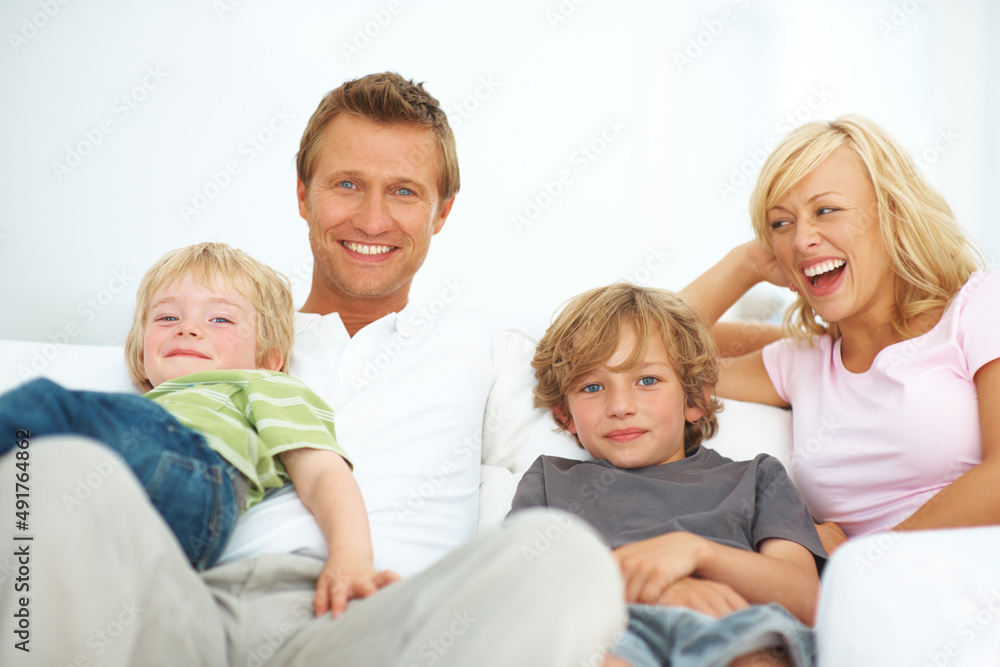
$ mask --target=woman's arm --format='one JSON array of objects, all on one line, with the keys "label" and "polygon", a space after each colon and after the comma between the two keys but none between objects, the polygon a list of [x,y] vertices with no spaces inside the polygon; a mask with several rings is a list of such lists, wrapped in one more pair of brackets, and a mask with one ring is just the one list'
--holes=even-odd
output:
[{"label": "woman's arm", "polygon": [[675,582],[692,575],[726,584],[751,604],[779,603],[803,623],[813,625],[819,593],[819,579],[813,555],[801,545],[785,539],[768,539],[761,543],[759,553],[726,546],[689,533],[674,532],[620,547],[614,551],[626,581],[626,600],[631,603],[656,604]]},{"label": "woman's arm", "polygon": [[981,429],[983,462],[964,473],[896,527],[897,530],[911,530],[1000,524],[1000,358],[980,368],[974,378],[978,392],[979,414]]},{"label": "woman's arm", "polygon": [[[733,248],[725,257],[680,291],[680,295],[695,309],[710,327],[751,288],[758,283],[768,281],[780,286],[788,286],[788,281],[773,255],[758,241],[754,240]],[[723,351],[723,356],[734,356]]]},{"label": "woman's arm", "polygon": [[719,397],[788,407],[775,390],[764,366],[760,350],[767,344],[781,337],[779,328],[769,325],[747,322],[716,322],[747,290],[765,279],[787,286],[787,280],[772,254],[757,241],[751,241],[733,249],[720,261],[682,290],[680,294],[699,314],[706,323],[713,327],[712,332],[722,357],[716,393]]}]

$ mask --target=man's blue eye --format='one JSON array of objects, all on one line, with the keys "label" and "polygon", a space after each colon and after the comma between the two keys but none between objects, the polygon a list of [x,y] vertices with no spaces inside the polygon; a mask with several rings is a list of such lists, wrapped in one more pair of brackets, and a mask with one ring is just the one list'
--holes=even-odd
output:
[{"label": "man's blue eye", "polygon": [[407,188],[400,188],[397,192],[402,195],[409,196],[413,194],[414,194],[413,191]]},{"label": "man's blue eye", "polygon": [[349,181],[343,181],[339,183],[339,186],[344,188],[347,189],[356,189],[356,185],[353,183]]},{"label": "man's blue eye", "polygon": [[589,384],[583,387],[582,391],[586,393],[593,393],[597,392],[601,390],[601,385],[594,383],[593,384]]},{"label": "man's blue eye", "polygon": [[648,376],[640,379],[639,384],[643,386],[650,386],[658,382],[657,378]]}]

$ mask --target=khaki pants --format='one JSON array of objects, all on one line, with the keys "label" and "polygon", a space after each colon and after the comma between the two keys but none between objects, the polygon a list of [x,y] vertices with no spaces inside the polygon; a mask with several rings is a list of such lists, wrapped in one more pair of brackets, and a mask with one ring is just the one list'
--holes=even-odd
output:
[{"label": "khaki pants", "polygon": [[[527,512],[498,529],[481,534],[427,570],[388,587],[366,600],[353,601],[340,619],[312,618],[312,589],[322,562],[294,555],[268,556],[226,564],[199,575],[189,566],[183,552],[129,470],[110,457],[110,450],[83,439],[66,437],[31,441],[26,462],[12,453],[0,459],[0,665],[173,665],[287,665],[520,667],[595,666],[625,624],[622,583],[615,562],[589,528],[568,515],[542,510]],[[28,472],[27,531],[18,528],[16,475]]]}]

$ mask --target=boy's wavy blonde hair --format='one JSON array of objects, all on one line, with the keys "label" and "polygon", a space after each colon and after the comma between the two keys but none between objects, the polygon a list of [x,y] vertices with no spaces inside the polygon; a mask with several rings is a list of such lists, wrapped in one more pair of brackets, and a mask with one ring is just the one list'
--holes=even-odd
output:
[{"label": "boy's wavy blonde hair", "polygon": [[[896,311],[892,327],[897,336],[903,341],[923,333],[912,326],[921,314],[943,311],[975,270],[983,267],[982,255],[957,222],[945,199],[926,179],[904,148],[879,125],[860,115],[844,115],[832,121],[820,121],[804,124],[785,137],[764,162],[749,203],[750,215],[755,235],[766,248],[771,249],[771,234],[767,214],[797,183],[840,147],[847,146],[861,158],[876,194],[881,242],[896,277],[894,286]],[[836,339],[841,335],[836,324],[823,322],[800,294],[785,312],[785,328],[791,334],[802,337],[827,334]]]},{"label": "boy's wavy blonde hair", "polygon": [[648,342],[655,336],[660,337],[671,358],[675,372],[683,387],[687,406],[699,408],[704,413],[697,421],[685,423],[684,445],[686,453],[690,453],[705,439],[713,437],[718,429],[717,413],[722,409],[721,403],[711,394],[718,378],[719,365],[717,348],[707,327],[691,307],[675,294],[664,290],[639,287],[630,283],[620,282],[606,287],[596,288],[571,299],[548,329],[539,344],[532,362],[537,382],[534,392],[534,405],[551,411],[560,431],[567,428],[558,415],[569,416],[567,396],[582,378],[609,360],[616,351],[626,329],[633,331],[637,342],[629,358],[617,370],[625,370],[638,364],[645,355]]},{"label": "boy's wavy blonde hair", "polygon": [[125,341],[125,358],[133,383],[144,392],[154,388],[147,377],[144,366],[144,339],[153,298],[159,290],[178,283],[191,274],[200,285],[212,287],[218,279],[250,300],[256,311],[256,362],[260,369],[276,354],[282,355],[283,363],[280,370],[284,372],[288,366],[294,341],[294,306],[288,279],[244,252],[222,243],[205,242],[168,252],[149,269],[141,281],[136,298],[137,302],[132,325]]}]

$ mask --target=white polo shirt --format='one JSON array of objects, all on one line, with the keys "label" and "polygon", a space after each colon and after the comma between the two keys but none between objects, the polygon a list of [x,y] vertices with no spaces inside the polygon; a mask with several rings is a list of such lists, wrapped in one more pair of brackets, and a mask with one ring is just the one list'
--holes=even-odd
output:
[{"label": "white polo shirt", "polygon": [[[296,340],[290,371],[332,406],[338,441],[351,457],[370,519],[376,569],[389,568],[404,576],[422,570],[476,533],[482,434],[486,401],[493,379],[491,342],[464,320],[456,305],[412,304],[369,325],[350,338],[338,314],[296,314]],[[289,486],[243,515],[220,562],[270,553],[302,553],[326,560],[327,546],[317,524]]]}]

